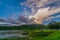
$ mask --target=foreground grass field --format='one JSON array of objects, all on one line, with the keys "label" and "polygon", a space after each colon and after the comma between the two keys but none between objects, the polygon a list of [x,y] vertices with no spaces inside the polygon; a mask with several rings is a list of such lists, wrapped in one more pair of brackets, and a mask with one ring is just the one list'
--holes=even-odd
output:
[{"label": "foreground grass field", "polygon": [[17,38],[12,38],[0,39],[1,40],[60,40],[60,30],[42,30],[44,31],[38,30],[31,30],[33,31],[30,30],[25,31],[29,33],[27,34],[31,37],[23,38],[15,37]]},{"label": "foreground grass field", "polygon": [[60,30],[44,30],[44,32],[52,32],[50,35],[41,37],[35,37],[31,40],[60,40]]}]

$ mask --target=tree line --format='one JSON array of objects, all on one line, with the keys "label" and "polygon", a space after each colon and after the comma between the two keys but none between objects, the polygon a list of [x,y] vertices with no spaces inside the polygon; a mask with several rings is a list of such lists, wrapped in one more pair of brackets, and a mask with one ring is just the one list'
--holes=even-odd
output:
[{"label": "tree line", "polygon": [[47,25],[39,24],[33,24],[27,25],[15,26],[0,26],[0,30],[21,30],[24,29],[22,30],[26,29],[24,30],[28,29],[32,30],[37,29],[60,29],[60,22],[51,22]]}]

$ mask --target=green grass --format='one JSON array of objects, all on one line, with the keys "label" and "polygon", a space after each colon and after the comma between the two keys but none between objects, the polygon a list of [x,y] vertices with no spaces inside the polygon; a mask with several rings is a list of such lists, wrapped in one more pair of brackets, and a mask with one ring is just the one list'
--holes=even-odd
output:
[{"label": "green grass", "polygon": [[47,36],[43,37],[35,37],[31,40],[60,40],[60,30],[44,30],[44,32],[53,32],[53,33]]},{"label": "green grass", "polygon": [[[31,31],[30,29],[29,33],[34,32],[33,36],[34,35],[36,31],[39,35],[42,35],[40,36],[34,36],[31,38],[12,38],[0,39],[1,40],[60,40],[60,30],[43,30],[42,32],[39,30],[33,30]],[[50,34],[47,33],[52,33]],[[27,31],[28,31],[28,30],[27,29]],[[38,33],[38,32],[39,32],[40,33]],[[47,36],[46,37],[46,35],[47,35]]]}]

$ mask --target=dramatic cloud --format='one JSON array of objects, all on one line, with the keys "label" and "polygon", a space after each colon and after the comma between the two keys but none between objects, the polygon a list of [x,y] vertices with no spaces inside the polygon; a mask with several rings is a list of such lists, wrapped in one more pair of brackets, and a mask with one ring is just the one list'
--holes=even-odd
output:
[{"label": "dramatic cloud", "polygon": [[[27,1],[20,4],[23,4],[29,8],[31,8],[32,13],[34,13],[40,8],[44,6],[55,2],[60,1],[60,0],[52,0],[54,1],[50,0],[25,0]],[[58,4],[59,4],[59,3],[58,2]]]},{"label": "dramatic cloud", "polygon": [[[9,23],[16,24],[24,24],[25,22],[25,24],[29,23],[33,23],[42,24],[44,22],[42,21],[46,21],[49,20],[53,18],[57,18],[60,17],[60,16],[56,16],[56,17],[50,15],[58,14],[56,13],[60,12],[60,0],[27,0],[19,4],[22,6],[28,7],[26,8],[25,7],[23,12],[26,13],[22,15],[20,14],[17,18],[17,19],[12,18],[12,17],[8,19],[6,19],[6,22],[5,19],[0,19],[1,21]],[[28,8],[32,11],[30,14],[28,13],[27,8]]]},{"label": "dramatic cloud", "polygon": [[33,22],[33,20],[28,18],[30,17],[29,16],[22,14],[21,14],[16,18],[18,19],[13,18],[13,17],[5,19],[4,18],[0,18],[0,25],[1,23],[6,24],[4,23],[12,25],[14,25],[12,24],[17,25],[28,24],[34,23]]},{"label": "dramatic cloud", "polygon": [[6,22],[6,19],[2,18],[0,18],[0,22]]},{"label": "dramatic cloud", "polygon": [[56,16],[55,17],[53,16],[49,17],[46,19],[44,20],[46,21],[56,18],[60,18],[60,15]]},{"label": "dramatic cloud", "polygon": [[[25,6],[27,6],[28,8],[31,8],[32,14],[29,16],[29,19],[33,19],[34,22],[39,23],[41,24],[44,20],[49,18],[49,16],[53,15],[57,13],[60,12],[60,7],[58,6],[60,3],[59,2],[60,0],[54,0],[52,1],[52,0],[27,0],[26,2],[23,3]],[[56,3],[57,7],[55,8],[55,6],[54,6]],[[52,5],[52,8],[49,6]],[[44,6],[46,6],[45,9]],[[54,4],[53,6],[52,4]],[[48,5],[48,7],[46,5]],[[47,8],[46,7],[47,7]]]},{"label": "dramatic cloud", "polygon": [[33,21],[29,19],[29,16],[25,15],[19,15],[17,20],[21,22],[22,23],[31,23]]},{"label": "dramatic cloud", "polygon": [[53,8],[51,11],[50,7],[47,8],[39,9],[35,15],[32,16],[35,18],[35,22],[36,22],[40,23],[38,22],[42,23],[44,20],[45,19],[50,17],[48,16],[50,16],[59,12],[60,12],[60,7],[57,8],[53,10]]}]

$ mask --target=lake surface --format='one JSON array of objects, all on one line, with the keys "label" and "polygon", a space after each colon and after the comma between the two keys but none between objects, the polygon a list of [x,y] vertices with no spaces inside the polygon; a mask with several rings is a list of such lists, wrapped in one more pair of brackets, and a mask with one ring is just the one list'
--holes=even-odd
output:
[{"label": "lake surface", "polygon": [[21,30],[0,30],[0,38],[5,38],[16,37],[26,37],[28,35],[22,35],[23,31]]}]

